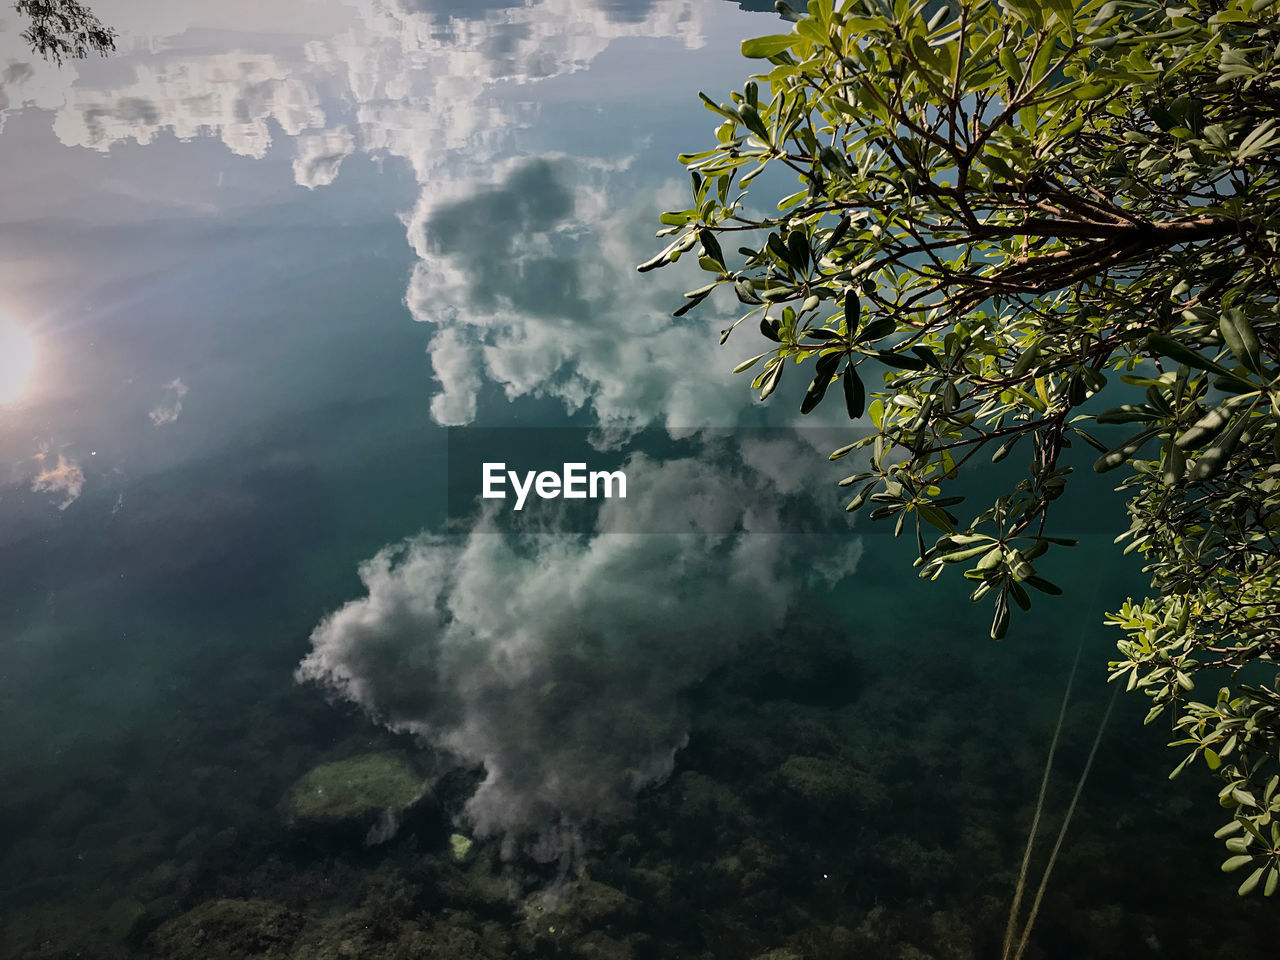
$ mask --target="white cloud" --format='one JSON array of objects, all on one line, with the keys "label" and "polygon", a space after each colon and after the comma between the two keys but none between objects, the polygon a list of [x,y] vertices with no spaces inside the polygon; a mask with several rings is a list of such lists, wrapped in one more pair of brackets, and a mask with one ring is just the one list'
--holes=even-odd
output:
[{"label": "white cloud", "polygon": [[287,135],[296,136],[310,128],[324,128],[326,120],[312,78],[296,75],[294,67],[271,54],[234,52],[168,61],[138,62],[132,82],[107,90],[78,86],[67,89],[65,103],[58,111],[53,127],[61,142],[105,151],[115,144],[129,139],[145,145],[150,143],[164,130],[183,140],[209,134],[220,138],[233,153],[254,158],[264,157],[271,142],[270,122],[274,121]]},{"label": "white cloud", "polygon": [[355,139],[345,126],[339,126],[332,129],[301,134],[295,140],[296,153],[293,168],[296,182],[311,189],[331,184],[336,178],[343,161],[355,151]]},{"label": "white cloud", "polygon": [[183,408],[182,400],[188,394],[188,389],[180,378],[176,378],[164,386],[165,395],[161,402],[149,412],[148,416],[151,423],[155,426],[161,426],[175,422],[179,417]]},{"label": "white cloud", "polygon": [[466,341],[456,329],[445,329],[433,339],[429,349],[432,367],[442,388],[431,400],[431,415],[439,423],[449,426],[466,424],[474,420],[476,412],[476,396],[481,384],[478,359],[479,349],[477,344]]},{"label": "white cloud", "polygon": [[[551,396],[572,411],[586,406],[604,426],[639,427],[655,423],[671,428],[733,425],[749,402],[743,379],[728,376],[730,354],[718,345],[725,318],[706,314],[677,320],[670,315],[674,295],[668,285],[636,273],[633,265],[647,258],[654,242],[648,226],[658,205],[653,191],[637,191],[630,173],[565,158],[534,158],[497,167],[497,183],[446,187],[420,203],[410,219],[410,237],[420,256],[411,278],[407,302],[415,318],[445,329],[468,328],[468,338],[482,343],[483,378],[501,386],[508,397]],[[451,409],[463,407],[455,387]],[[477,393],[482,380],[468,377]],[[474,369],[475,357],[467,355],[468,370]]]},{"label": "white cloud", "polygon": [[[667,776],[688,732],[682,696],[751,641],[776,631],[803,593],[794,569],[811,569],[809,537],[726,531],[759,523],[739,505],[754,502],[770,481],[748,468],[717,465],[709,456],[660,462],[638,455],[627,464],[629,500],[605,502],[594,535],[473,533],[465,536],[419,536],[382,551],[359,570],[368,595],[328,616],[311,635],[312,650],[297,670],[298,680],[319,682],[384,723],[484,766],[485,778],[465,808],[474,830],[536,840],[533,850],[547,857],[572,853],[574,832],[588,820],[624,811],[636,791]],[[852,571],[860,549],[852,538],[837,538],[823,576],[836,579]],[[659,512],[667,533],[616,532],[644,528]]]},{"label": "white cloud", "polygon": [[65,510],[80,497],[85,483],[85,476],[78,463],[59,451],[55,464],[50,466],[45,462],[52,456],[48,450],[43,450],[35,457],[40,466],[31,484],[31,491],[39,493],[49,493],[61,498],[57,509]]}]

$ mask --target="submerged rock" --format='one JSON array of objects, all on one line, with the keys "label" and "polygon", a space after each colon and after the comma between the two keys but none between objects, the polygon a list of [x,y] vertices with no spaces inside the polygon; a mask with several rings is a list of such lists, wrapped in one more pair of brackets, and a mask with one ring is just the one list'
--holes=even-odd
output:
[{"label": "submerged rock", "polygon": [[598,931],[594,931],[574,943],[572,949],[573,955],[584,960],[632,960],[634,954],[630,946],[626,943],[610,937]]},{"label": "submerged rock", "polygon": [[305,922],[303,917],[274,902],[263,900],[220,899],[205,902],[183,915],[162,925],[153,936],[152,944],[156,954],[165,960],[237,960],[268,955],[278,956],[292,946]]},{"label": "submerged rock", "polygon": [[321,824],[369,819],[385,812],[395,812],[412,804],[423,793],[423,779],[401,754],[375,753],[357,756],[346,760],[322,764],[314,768],[296,782],[283,801],[284,810],[289,820]]},{"label": "submerged rock", "polygon": [[622,891],[606,884],[586,879],[582,879],[565,885],[535,893],[525,900],[521,909],[524,916],[523,931],[526,948],[532,952],[569,944],[592,931],[610,929],[614,924],[628,919],[635,913],[636,903]]},{"label": "submerged rock", "polygon": [[883,785],[864,772],[849,767],[839,758],[826,758],[803,756],[792,756],[783,764],[774,777],[784,796],[812,811],[826,815],[843,815],[850,811],[864,811],[886,805],[889,796]]}]

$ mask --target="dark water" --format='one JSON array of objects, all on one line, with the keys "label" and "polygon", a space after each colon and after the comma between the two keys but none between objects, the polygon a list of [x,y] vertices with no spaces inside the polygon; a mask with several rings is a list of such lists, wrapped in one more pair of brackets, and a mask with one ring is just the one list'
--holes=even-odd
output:
[{"label": "dark water", "polygon": [[[697,271],[634,274],[652,249],[655,214],[680,203],[687,183],[674,154],[708,141],[714,124],[693,94],[731,89],[748,73],[736,44],[777,21],[718,0],[283,0],[270,4],[99,0],[94,9],[123,33],[118,55],[57,70],[31,60],[8,28],[0,84],[0,328],[35,343],[36,367],[0,413],[0,954],[6,957],[325,958],[976,958],[997,956],[1045,753],[1077,644],[1084,649],[1041,836],[1054,835],[1109,695],[1101,680],[1111,643],[1098,612],[1143,585],[1102,533],[1123,508],[1102,489],[1083,492],[1069,515],[1086,542],[1054,571],[1070,593],[998,646],[958,584],[919,584],[910,568],[911,549],[833,509],[824,456],[839,433],[794,432],[795,395],[760,410],[730,368],[752,345],[716,346],[726,315],[668,316]],[[1280,927],[1262,902],[1239,902],[1219,874],[1213,781],[1204,773],[1168,785],[1163,732],[1141,729],[1142,702],[1120,700],[1044,901],[1027,957],[1269,957]],[[647,452],[629,460],[630,498],[569,522],[544,510],[514,532],[459,523],[446,492],[471,427],[527,430],[496,458],[531,457],[570,427],[605,451],[644,428]]]}]

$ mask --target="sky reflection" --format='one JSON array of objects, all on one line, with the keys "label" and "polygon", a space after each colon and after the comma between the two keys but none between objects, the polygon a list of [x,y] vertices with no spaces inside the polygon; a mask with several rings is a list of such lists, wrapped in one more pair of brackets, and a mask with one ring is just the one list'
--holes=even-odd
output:
[{"label": "sky reflection", "polygon": [[37,352],[34,338],[22,326],[0,313],[0,405],[9,404],[21,398],[36,366]]},{"label": "sky reflection", "polygon": [[[365,594],[315,628],[300,676],[329,686],[397,729],[407,729],[489,771],[469,810],[479,830],[527,829],[555,848],[554,827],[620,808],[632,791],[665,775],[686,730],[681,695],[747,641],[776,629],[796,601],[798,586],[779,573],[800,547],[700,530],[706,492],[748,474],[775,482],[744,450],[650,465],[649,511],[683,498],[692,535],[649,539],[600,530],[585,538],[440,537],[424,533],[443,510],[442,426],[479,423],[689,428],[794,419],[793,404],[760,417],[717,339],[724,317],[670,318],[692,273],[640,278],[633,270],[654,244],[654,216],[687,190],[673,154],[714,127],[690,92],[739,80],[738,40],[750,28],[733,6],[701,0],[539,0],[523,4],[406,0],[321,0],[219,9],[177,2],[149,21],[150,4],[102,0],[100,15],[124,33],[119,55],[53,72],[11,47],[0,108],[0,147],[44,161],[0,166],[17,201],[5,218],[25,239],[0,251],[0,283],[37,306],[53,356],[39,400],[0,424],[0,454],[10,463],[0,533],[12,554],[46,558],[14,574],[13,635],[66,649],[99,632],[122,638],[117,657],[159,674],[188,669],[181,643],[158,653],[162,632],[194,637],[194,611],[235,619],[254,636],[267,629],[268,610],[310,627],[353,595]],[[412,608],[447,605],[451,626],[373,621],[362,613],[398,596]],[[524,628],[475,615],[474,597],[501,586],[529,616]],[[382,668],[441,660],[410,700],[389,696]],[[0,704],[22,712],[21,670],[48,671],[32,645]],[[133,684],[110,709],[128,716],[166,688]],[[574,714],[549,688],[598,691]],[[40,710],[56,715],[74,688],[40,691]],[[836,573],[852,570],[857,545],[848,545]],[[598,735],[623,723],[629,736]],[[714,626],[729,607],[739,620]]]},{"label": "sky reflection", "polygon": [[[18,124],[7,139],[15,145],[38,136],[39,117],[49,117],[59,143],[105,154],[98,167],[54,156],[44,172],[25,166],[9,174],[21,201],[8,219],[47,232],[59,215],[73,222],[186,221],[204,229],[285,198],[277,163],[288,156],[294,183],[312,189],[332,185],[354,155],[399,167],[418,185],[417,198],[401,216],[415,261],[405,296],[412,318],[429,323],[429,364],[438,382],[431,412],[442,425],[471,422],[487,387],[497,387],[506,398],[551,397],[565,410],[588,409],[604,423],[689,425],[736,423],[745,405],[740,383],[697,376],[710,365],[732,365],[714,342],[722,317],[677,323],[666,316],[685,277],[637,278],[628,269],[652,247],[653,211],[680,195],[679,168],[644,166],[664,128],[654,124],[671,100],[685,105],[682,128],[704,132],[710,128],[688,96],[699,80],[735,64],[741,16],[726,5],[697,0],[551,0],[519,5],[421,0],[311,0],[226,11],[179,3],[152,19],[150,5],[107,0],[101,14],[124,31],[120,55],[52,72],[1,35],[10,48],[0,115]],[[171,140],[219,140],[233,156],[265,160],[272,167],[250,176],[193,144],[175,153]],[[519,190],[544,188],[555,206],[530,210],[518,225],[505,223]],[[675,69],[653,70],[653,54],[706,47],[710,35],[717,41],[698,57],[669,58]],[[32,286],[33,276],[0,275],[8,287]],[[177,363],[150,390],[183,378]],[[500,250],[503,270],[477,254]],[[118,151],[149,145],[154,158]],[[565,83],[590,68],[590,82]],[[297,23],[314,25],[315,33],[298,35]],[[87,187],[83,171],[102,170]]]}]

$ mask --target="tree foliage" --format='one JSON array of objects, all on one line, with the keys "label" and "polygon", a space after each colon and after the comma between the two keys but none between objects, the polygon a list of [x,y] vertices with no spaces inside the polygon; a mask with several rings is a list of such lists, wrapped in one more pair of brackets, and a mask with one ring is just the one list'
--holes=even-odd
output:
[{"label": "tree foliage", "polygon": [[[1098,447],[1097,472],[1124,467],[1129,516],[1125,551],[1142,553],[1154,592],[1109,616],[1125,632],[1110,677],[1152,698],[1148,722],[1169,715],[1188,763],[1201,759],[1222,778],[1221,803],[1234,817],[1221,833],[1232,855],[1223,870],[1248,869],[1240,893],[1280,885],[1280,684],[1250,685],[1237,674],[1247,665],[1272,675],[1280,646],[1280,425],[1280,255],[1280,4],[1273,0],[1084,0],[966,0],[943,7],[925,0],[813,0],[790,32],[745,41],[743,55],[762,61],[760,73],[723,103],[701,96],[720,121],[712,148],[680,157],[691,172],[692,203],[660,217],[671,244],[639,269],[662,267],[694,249],[711,282],[687,295],[679,315],[726,287],[746,309],[722,337],[757,319],[768,349],[738,366],[766,399],[791,367],[806,370],[805,414],[836,392],[851,418],[871,421],[868,433],[831,456],[866,450],[868,467],[842,481],[853,493],[848,507],[916,535],[920,576],[932,579],[951,568],[973,582],[972,599],[993,601],[992,637],[1005,636],[1014,607],[1029,610],[1034,592],[1061,592],[1035,571],[1041,555],[1073,543],[1052,533],[1051,508],[1071,479],[1062,452],[1075,443]],[[989,503],[971,505],[950,486],[959,475],[1017,454],[1028,473]],[[1214,667],[1225,686],[1201,699],[1195,678]],[[1103,444],[1093,423],[1126,425],[1121,443]],[[762,213],[745,189],[759,178],[770,195]]]},{"label": "tree foliage", "polygon": [[85,59],[91,51],[104,55],[115,48],[116,32],[105,26],[89,8],[75,0],[16,0],[15,10],[28,19],[28,26],[21,35],[34,52],[60,65],[64,59]]}]

